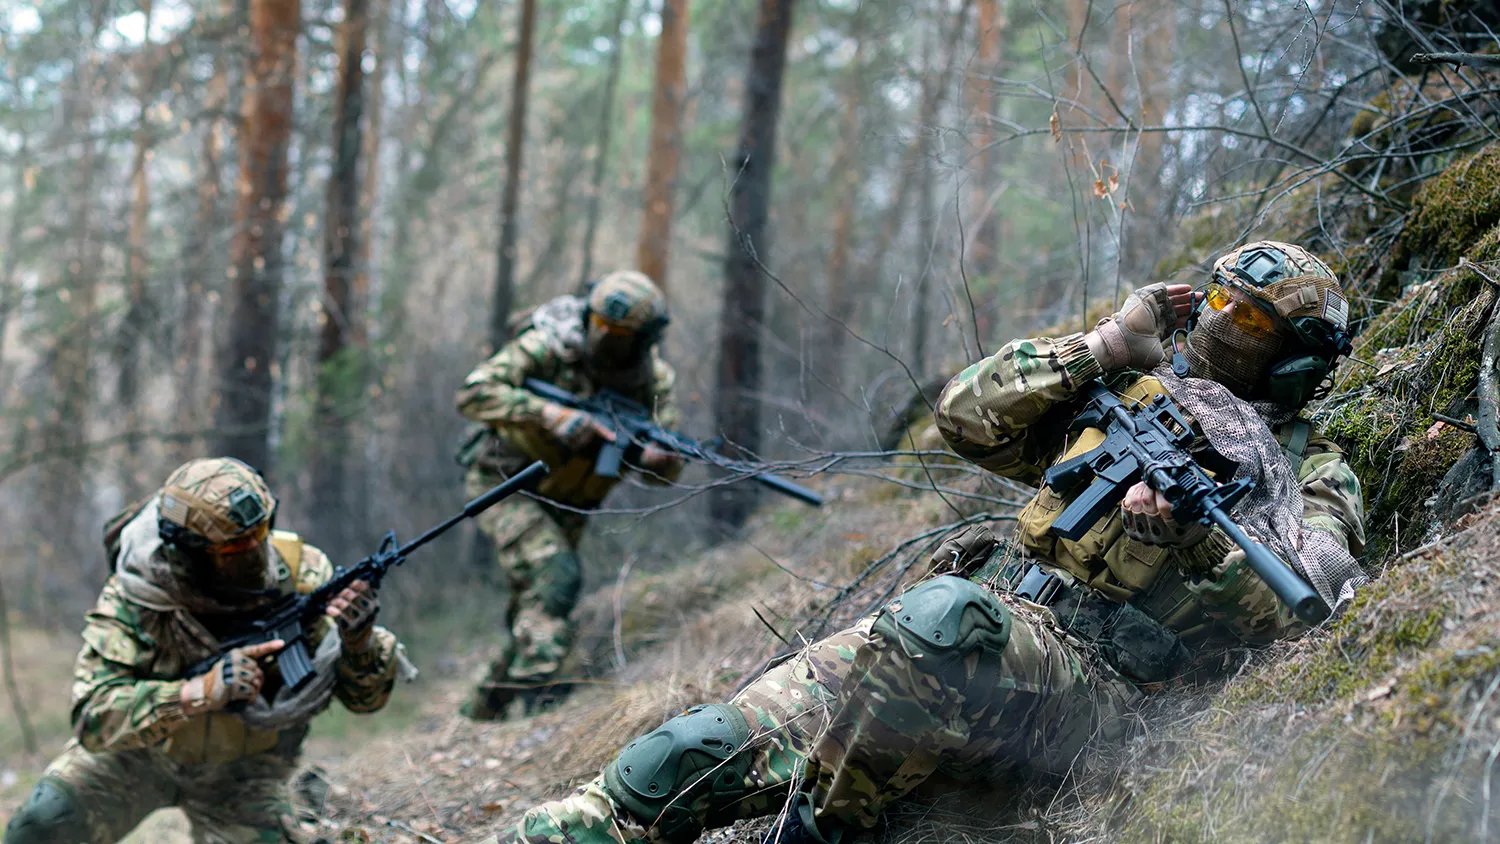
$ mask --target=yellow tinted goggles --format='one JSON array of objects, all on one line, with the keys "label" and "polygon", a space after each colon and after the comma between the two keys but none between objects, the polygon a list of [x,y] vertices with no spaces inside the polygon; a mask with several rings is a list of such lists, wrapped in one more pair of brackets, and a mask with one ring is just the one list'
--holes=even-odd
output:
[{"label": "yellow tinted goggles", "polygon": [[595,313],[590,313],[590,324],[607,334],[621,336],[627,336],[635,333],[634,329],[610,321],[599,314]]},{"label": "yellow tinted goggles", "polygon": [[1233,324],[1248,335],[1257,338],[1265,338],[1274,333],[1277,327],[1274,318],[1263,309],[1259,303],[1251,297],[1226,285],[1214,282],[1207,285],[1205,293],[1205,305],[1214,310],[1221,311],[1234,306],[1230,313]]},{"label": "yellow tinted goggles", "polygon": [[253,549],[265,540],[269,532],[269,522],[263,521],[240,536],[209,547],[209,552],[218,556],[229,556],[245,552]]}]

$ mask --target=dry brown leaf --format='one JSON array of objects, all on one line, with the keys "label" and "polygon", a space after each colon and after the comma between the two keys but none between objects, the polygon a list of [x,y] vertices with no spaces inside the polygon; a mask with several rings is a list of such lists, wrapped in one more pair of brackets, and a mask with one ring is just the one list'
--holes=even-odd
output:
[{"label": "dry brown leaf", "polygon": [[1049,119],[1050,130],[1053,137],[1054,141],[1060,141],[1062,137],[1060,126],[1060,121],[1058,113],[1054,110]]},{"label": "dry brown leaf", "polygon": [[851,532],[847,532],[840,535],[847,541],[855,542],[864,541],[868,539],[867,535],[863,533]]},{"label": "dry brown leaf", "polygon": [[1096,198],[1105,198],[1108,194],[1103,180],[1096,179],[1094,183],[1094,191]]}]

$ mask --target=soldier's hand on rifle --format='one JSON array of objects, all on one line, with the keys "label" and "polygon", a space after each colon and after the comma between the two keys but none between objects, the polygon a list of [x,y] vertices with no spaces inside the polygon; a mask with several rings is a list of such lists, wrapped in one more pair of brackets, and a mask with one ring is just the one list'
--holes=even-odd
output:
[{"label": "soldier's hand on rifle", "polygon": [[355,580],[330,601],[325,611],[328,616],[334,618],[339,628],[344,650],[351,653],[360,653],[367,650],[371,641],[375,618],[379,610],[378,592],[367,581]]},{"label": "soldier's hand on rifle", "polygon": [[615,437],[612,431],[589,413],[571,408],[552,402],[548,402],[543,405],[541,415],[543,427],[556,439],[566,447],[574,449],[583,448],[597,439],[613,442]]},{"label": "soldier's hand on rifle", "polygon": [[647,475],[648,479],[659,478],[666,481],[674,480],[683,467],[683,459],[679,454],[672,450],[659,447],[653,444],[648,444],[643,447],[639,461],[639,466]]},{"label": "soldier's hand on rifle", "polygon": [[1208,528],[1196,521],[1184,526],[1173,519],[1171,506],[1161,494],[1143,482],[1137,482],[1127,492],[1121,504],[1124,530],[1132,538],[1149,545],[1177,548],[1188,548],[1204,540],[1208,533]]},{"label": "soldier's hand on rifle", "polygon": [[232,650],[212,666],[207,672],[189,679],[183,683],[180,700],[184,713],[192,715],[219,710],[236,701],[252,701],[259,693],[265,677],[257,661],[278,651],[286,644],[279,639]]},{"label": "soldier's hand on rifle", "polygon": [[1136,290],[1127,299],[1119,312],[1102,320],[1084,338],[1089,350],[1106,372],[1130,369],[1149,371],[1164,360],[1163,342],[1176,330],[1185,326],[1193,301],[1191,285],[1156,283]]}]

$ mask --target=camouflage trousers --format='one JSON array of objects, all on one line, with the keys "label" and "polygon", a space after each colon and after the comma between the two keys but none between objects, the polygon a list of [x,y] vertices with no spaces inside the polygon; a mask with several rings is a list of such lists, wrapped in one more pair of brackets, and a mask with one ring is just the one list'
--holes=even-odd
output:
[{"label": "camouflage trousers", "polygon": [[970,780],[1026,767],[1052,772],[1066,771],[1090,739],[1112,740],[1127,732],[1127,711],[1140,695],[1136,688],[1097,658],[1089,646],[1064,634],[1049,611],[1014,596],[984,592],[985,600],[1011,620],[1003,650],[955,648],[945,659],[917,653],[889,622],[903,611],[899,600],[850,628],[819,641],[759,678],[731,700],[752,730],[733,761],[747,768],[742,786],[721,799],[701,788],[685,787],[676,800],[690,806],[697,823],[669,835],[656,825],[657,818],[632,816],[601,775],[566,798],[528,810],[507,839],[530,844],[603,844],[645,841],[681,844],[702,829],[780,812],[799,803],[812,815],[811,825],[831,841],[845,828],[873,826],[882,810],[937,772]]},{"label": "camouflage trousers", "polygon": [[[587,522],[587,516],[550,507],[529,498],[515,495],[477,517],[479,528],[494,545],[497,564],[509,587],[508,634],[500,656],[491,663],[480,686],[500,684],[522,686],[541,684],[558,672],[572,645],[575,630],[569,618],[581,588],[581,567],[576,550]],[[488,473],[471,471],[465,481],[470,498],[479,495],[504,479]]]},{"label": "camouflage trousers", "polygon": [[297,828],[286,785],[296,763],[277,753],[264,753],[231,762],[181,765],[154,749],[101,753],[91,753],[72,740],[48,767],[43,777],[72,795],[74,805],[83,806],[91,836],[87,844],[112,844],[128,834],[156,809],[178,807],[188,816],[195,844],[282,844],[306,840],[291,833]]}]

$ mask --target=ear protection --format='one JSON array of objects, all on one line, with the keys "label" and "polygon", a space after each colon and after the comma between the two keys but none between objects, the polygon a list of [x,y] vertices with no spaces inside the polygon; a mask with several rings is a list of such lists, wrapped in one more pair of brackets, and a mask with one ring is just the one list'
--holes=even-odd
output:
[{"label": "ear protection", "polygon": [[[1291,355],[1270,366],[1262,392],[1263,397],[1283,406],[1300,407],[1318,397],[1321,387],[1340,356],[1348,356],[1352,351],[1352,340],[1347,332],[1318,317],[1303,316],[1282,321],[1291,327],[1294,348]],[[1280,250],[1265,247],[1242,252],[1231,272],[1242,282],[1258,289],[1287,278],[1286,257]],[[1177,377],[1186,377],[1190,365],[1177,347],[1177,334],[1188,334],[1195,329],[1207,299],[1195,291],[1192,307],[1184,330],[1174,331],[1172,368]]]}]

